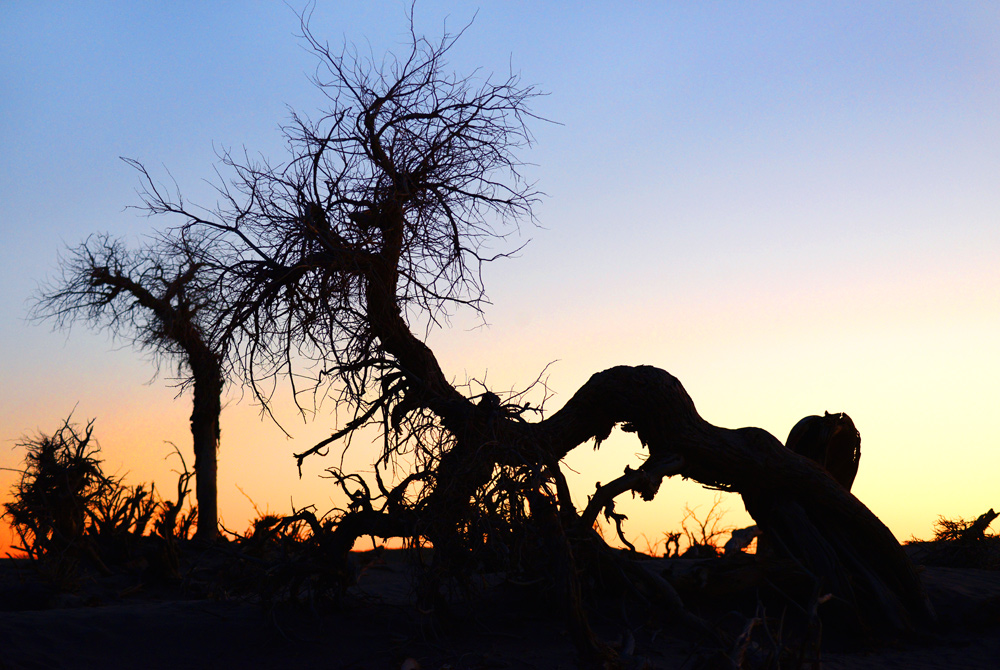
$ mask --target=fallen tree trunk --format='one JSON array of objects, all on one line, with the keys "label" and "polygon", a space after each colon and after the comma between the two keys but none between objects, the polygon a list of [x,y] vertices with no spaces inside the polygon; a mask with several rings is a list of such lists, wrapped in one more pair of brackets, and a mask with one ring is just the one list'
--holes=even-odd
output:
[{"label": "fallen tree trunk", "polygon": [[[860,501],[814,462],[787,449],[779,440],[760,428],[721,429],[700,418],[690,397],[676,378],[658,368],[621,366],[594,375],[561,409],[545,421],[531,426],[554,458],[561,458],[573,448],[589,440],[606,438],[617,423],[634,432],[650,451],[650,465],[677,457],[683,459],[682,467],[668,470],[710,486],[741,493],[746,507],[763,532],[783,554],[795,560],[816,579],[819,586],[853,608],[860,620],[872,627],[902,631],[911,629],[919,621],[932,619],[934,615],[912,564],[889,529]],[[658,481],[644,481],[640,492],[647,499],[656,493]]]},{"label": "fallen tree trunk", "polygon": [[993,521],[1000,515],[991,508],[989,511],[981,515],[966,529],[961,534],[960,541],[969,542],[979,541],[985,538],[985,532]]},{"label": "fallen tree trunk", "polygon": [[[773,547],[813,580],[820,597],[831,594],[873,631],[906,631],[934,616],[916,572],[894,536],[871,511],[817,463],[786,448],[778,439],[760,428],[722,429],[703,420],[680,382],[664,370],[645,366],[612,368],[596,374],[557,412],[537,424],[517,420],[496,403],[474,406],[467,401],[438,406],[460,410],[441,412],[449,431],[460,436],[433,468],[433,488],[409,519],[400,524],[399,511],[386,510],[364,520],[357,512],[346,515],[356,522],[340,529],[345,541],[370,532],[429,537],[436,547],[433,574],[445,575],[451,562],[464,566],[468,550],[460,536],[475,491],[488,481],[494,467],[533,463],[539,473],[546,468],[558,474],[558,461],[570,451],[592,439],[605,440],[616,425],[635,433],[651,454],[645,464],[599,489],[583,512],[576,510],[566,491],[558,492],[559,522],[569,538],[585,538],[600,511],[613,515],[613,498],[630,489],[651,500],[665,477],[678,474],[714,488],[741,493],[747,509]],[[666,609],[678,612],[674,596]],[[582,637],[590,638],[585,627],[579,626]]]}]

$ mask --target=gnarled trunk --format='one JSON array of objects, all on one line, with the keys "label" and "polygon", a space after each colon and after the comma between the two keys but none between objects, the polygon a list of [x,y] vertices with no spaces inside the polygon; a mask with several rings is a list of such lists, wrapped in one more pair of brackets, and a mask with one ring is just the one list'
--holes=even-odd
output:
[{"label": "gnarled trunk", "polygon": [[[616,424],[625,423],[649,449],[650,457],[644,469],[654,469],[658,463],[680,456],[684,464],[672,471],[705,484],[741,493],[748,511],[780,550],[795,559],[817,579],[822,588],[853,605],[861,619],[875,626],[903,630],[911,628],[916,621],[934,617],[914,568],[891,532],[867,507],[814,462],[786,448],[774,437],[760,428],[723,429],[702,420],[679,380],[657,367],[620,367],[595,374],[558,413],[537,425],[556,459],[590,438],[604,439]],[[660,479],[645,483],[644,498],[655,494]]]}]

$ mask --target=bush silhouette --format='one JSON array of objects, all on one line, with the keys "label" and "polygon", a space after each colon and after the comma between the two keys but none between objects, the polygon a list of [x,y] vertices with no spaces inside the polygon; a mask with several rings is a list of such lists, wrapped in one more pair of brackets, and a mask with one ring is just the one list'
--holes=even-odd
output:
[{"label": "bush silhouette", "polygon": [[182,459],[183,472],[179,473],[177,502],[163,501],[156,496],[155,487],[142,484],[132,486],[103,472],[99,445],[93,438],[94,420],[89,420],[83,428],[73,423],[70,416],[51,436],[43,433],[22,440],[18,446],[26,450],[24,467],[20,479],[12,489],[12,501],[4,504],[4,512],[20,541],[19,550],[23,551],[45,578],[62,590],[74,588],[84,566],[104,574],[111,573],[110,565],[121,564],[133,558],[139,550],[139,544],[150,530],[157,538],[157,564],[166,563],[176,575],[176,539],[187,539],[196,516],[196,508],[181,515],[191,475]]}]

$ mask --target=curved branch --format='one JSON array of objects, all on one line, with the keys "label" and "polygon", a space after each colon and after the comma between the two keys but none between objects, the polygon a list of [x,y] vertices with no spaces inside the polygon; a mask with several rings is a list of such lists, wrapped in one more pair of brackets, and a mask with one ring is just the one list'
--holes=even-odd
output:
[{"label": "curved branch", "polygon": [[608,508],[613,505],[614,498],[626,491],[640,492],[644,500],[651,500],[663,478],[678,474],[683,470],[684,459],[676,454],[663,458],[649,459],[637,470],[626,467],[625,474],[602,487],[598,482],[597,489],[580,517],[581,526],[591,527],[596,521],[598,515],[602,509],[607,513]]},{"label": "curved branch", "polygon": [[[842,589],[837,595],[852,603],[861,617],[871,623],[906,630],[917,620],[933,619],[933,612],[911,562],[888,528],[862,503],[814,462],[787,449],[776,438],[760,428],[723,429],[712,425],[699,416],[692,401],[677,379],[658,368],[621,366],[594,375],[555,415],[534,426],[553,456],[559,458],[576,446],[594,438],[603,440],[617,423],[627,423],[650,450],[650,460],[683,457],[678,473],[707,485],[740,492],[747,508],[765,534],[780,539],[783,547],[830,587]],[[854,588],[845,587],[847,574]]]}]

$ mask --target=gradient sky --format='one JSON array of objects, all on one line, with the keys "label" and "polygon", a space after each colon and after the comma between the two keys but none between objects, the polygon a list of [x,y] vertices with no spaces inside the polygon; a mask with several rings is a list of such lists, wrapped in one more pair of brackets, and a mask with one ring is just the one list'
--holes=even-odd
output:
[{"label": "gradient sky", "polygon": [[[416,8],[416,30],[434,38],[473,22],[450,56],[458,73],[517,71],[547,92],[534,111],[558,123],[535,123],[536,146],[521,156],[546,197],[536,211],[539,226],[523,228],[524,252],[489,269],[487,327],[461,313],[430,342],[455,380],[484,379],[498,390],[527,386],[546,367],[555,410],[593,373],[616,364],[653,364],[678,376],[707,420],[724,427],[761,426],[784,440],[792,424],[807,414],[847,411],[861,430],[863,458],[854,491],[901,539],[929,535],[937,515],[973,517],[998,504],[1000,365],[1000,13],[995,3],[693,3],[420,2]],[[190,455],[189,399],[171,388],[169,367],[155,379],[148,359],[81,326],[67,334],[25,322],[26,300],[38,282],[55,272],[59,248],[102,230],[137,241],[160,222],[136,216],[138,178],[118,157],[138,158],[163,180],[173,175],[188,201],[214,204],[210,187],[218,147],[243,147],[280,161],[284,156],[279,126],[293,109],[312,113],[320,100],[306,79],[316,63],[297,38],[298,18],[283,2],[5,2],[0,13],[0,352],[0,468],[19,467],[23,453],[14,446],[21,434],[53,430],[72,411],[79,422],[94,417],[107,468],[134,483],[154,479],[172,495],[170,441]],[[335,461],[312,461],[299,481],[292,457],[336,427],[332,403],[305,422],[283,401],[278,411],[294,439],[288,440],[234,389],[222,418],[219,506],[227,528],[243,531],[256,506],[282,512],[313,502],[323,513],[336,502],[331,484],[318,475]],[[406,2],[340,3],[319,1],[311,28],[335,44],[347,39],[377,54],[406,47]],[[629,534],[656,540],[679,524],[685,502],[705,510],[713,495],[691,483],[669,480],[652,504],[622,499]],[[584,445],[569,457],[580,505],[596,481],[608,481],[640,461],[638,442],[618,433],[597,452]],[[358,439],[347,459],[359,467],[371,462],[373,449]],[[725,500],[731,524],[749,524],[738,497]],[[3,471],[0,486],[5,495],[15,475]]]}]

